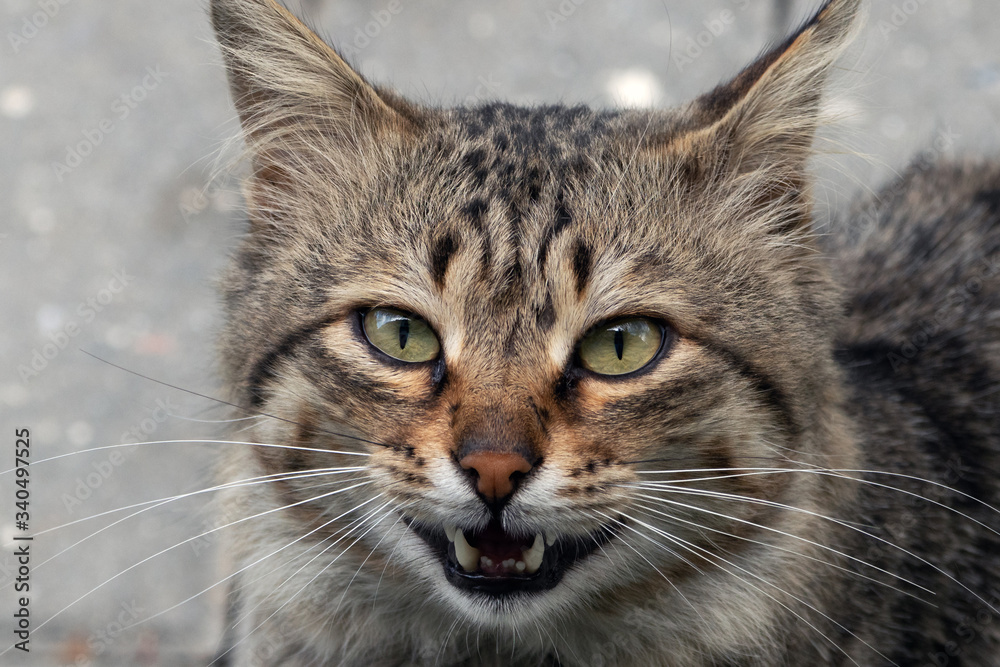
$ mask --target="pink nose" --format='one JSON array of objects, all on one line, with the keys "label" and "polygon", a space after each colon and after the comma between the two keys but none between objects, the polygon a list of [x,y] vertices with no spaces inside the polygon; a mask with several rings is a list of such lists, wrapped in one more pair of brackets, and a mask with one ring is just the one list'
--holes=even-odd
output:
[{"label": "pink nose", "polygon": [[477,489],[488,501],[500,500],[510,495],[514,489],[514,483],[510,478],[516,473],[526,474],[532,469],[532,465],[522,455],[510,452],[502,453],[486,451],[476,451],[465,456],[458,462],[462,468],[475,470],[478,476]]}]

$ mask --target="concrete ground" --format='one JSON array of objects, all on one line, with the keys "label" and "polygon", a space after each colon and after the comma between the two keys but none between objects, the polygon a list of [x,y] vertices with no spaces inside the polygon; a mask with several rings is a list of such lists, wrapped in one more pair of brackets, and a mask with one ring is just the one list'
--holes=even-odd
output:
[{"label": "concrete ground", "polygon": [[[129,506],[209,487],[215,438],[222,413],[211,401],[158,382],[219,396],[213,365],[213,334],[220,320],[213,283],[242,230],[234,179],[216,173],[217,160],[237,130],[202,0],[0,0],[0,261],[5,277],[0,335],[0,471],[14,466],[15,428],[31,430],[30,517],[26,533],[15,526],[15,479],[9,472],[0,477],[0,647],[13,643],[15,536],[31,535],[31,654],[10,650],[0,656],[1,665],[207,665],[221,626],[217,533],[198,537],[212,526],[206,493],[138,513]],[[520,102],[560,101],[599,104],[678,104],[733,73],[817,3],[767,0],[558,0],[463,3],[452,0],[406,1],[383,25],[389,0],[303,0],[305,14],[370,76],[420,101],[448,104],[503,98]],[[867,29],[842,64],[828,109],[839,122],[825,131],[817,171],[823,176],[819,217],[887,178],[919,150],[931,147],[943,156],[1000,153],[1000,16],[994,3],[975,0],[874,0]],[[89,356],[84,351],[153,379],[146,379]],[[177,441],[159,444],[107,449],[124,443]]]}]

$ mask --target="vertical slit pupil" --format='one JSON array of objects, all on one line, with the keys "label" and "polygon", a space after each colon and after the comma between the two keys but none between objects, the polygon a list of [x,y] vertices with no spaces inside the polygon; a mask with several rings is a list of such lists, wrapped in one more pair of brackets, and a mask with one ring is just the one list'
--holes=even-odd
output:
[{"label": "vertical slit pupil", "polygon": [[624,333],[619,329],[615,330],[614,337],[614,344],[616,353],[619,360],[622,360],[623,356],[624,340]]},{"label": "vertical slit pupil", "polygon": [[400,349],[405,349],[408,339],[410,328],[410,322],[407,318],[399,321],[399,341]]}]

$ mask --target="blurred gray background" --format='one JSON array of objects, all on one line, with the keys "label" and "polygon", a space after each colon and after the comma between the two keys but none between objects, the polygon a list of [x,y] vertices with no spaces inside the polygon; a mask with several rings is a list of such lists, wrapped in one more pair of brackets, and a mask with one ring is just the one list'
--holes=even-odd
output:
[{"label": "blurred gray background", "polygon": [[[242,230],[236,179],[223,169],[238,131],[206,16],[206,0],[0,0],[0,263],[4,274],[0,356],[0,471],[13,467],[14,428],[31,429],[31,495],[33,651],[3,653],[1,665],[207,665],[222,625],[222,569],[216,533],[198,537],[213,526],[207,493],[138,513],[125,507],[210,487],[212,458],[223,412],[207,400],[125,372],[84,354],[81,349],[157,380],[211,395],[221,395],[213,368],[213,335],[220,321],[213,283]],[[388,13],[389,0],[303,0],[299,9],[367,75],[420,101],[439,104],[474,103],[496,99],[641,106],[677,104],[729,77],[818,3],[771,0],[564,0],[477,2],[401,0],[399,13]],[[942,156],[1000,154],[1000,10],[992,0],[874,0],[865,30],[838,70],[816,168],[824,183],[818,192],[819,220],[886,180],[922,149]],[[11,644],[14,564],[14,479],[8,472],[0,480],[0,645]],[[146,442],[181,441],[114,449],[94,449]]]}]

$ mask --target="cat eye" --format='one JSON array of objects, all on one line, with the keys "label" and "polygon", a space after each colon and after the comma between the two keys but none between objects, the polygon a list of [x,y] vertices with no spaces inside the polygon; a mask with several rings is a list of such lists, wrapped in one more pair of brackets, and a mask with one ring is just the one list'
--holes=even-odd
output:
[{"label": "cat eye", "polygon": [[415,363],[431,361],[439,355],[440,345],[437,337],[425,320],[415,316],[392,308],[373,308],[364,314],[363,321],[364,332],[369,342],[380,351],[393,358],[404,362]]},{"label": "cat eye", "polygon": [[661,347],[664,336],[663,327],[655,321],[644,317],[629,317],[602,323],[593,329],[581,340],[578,350],[579,359],[584,368],[597,374],[613,376],[631,373],[645,367],[657,354]]}]

